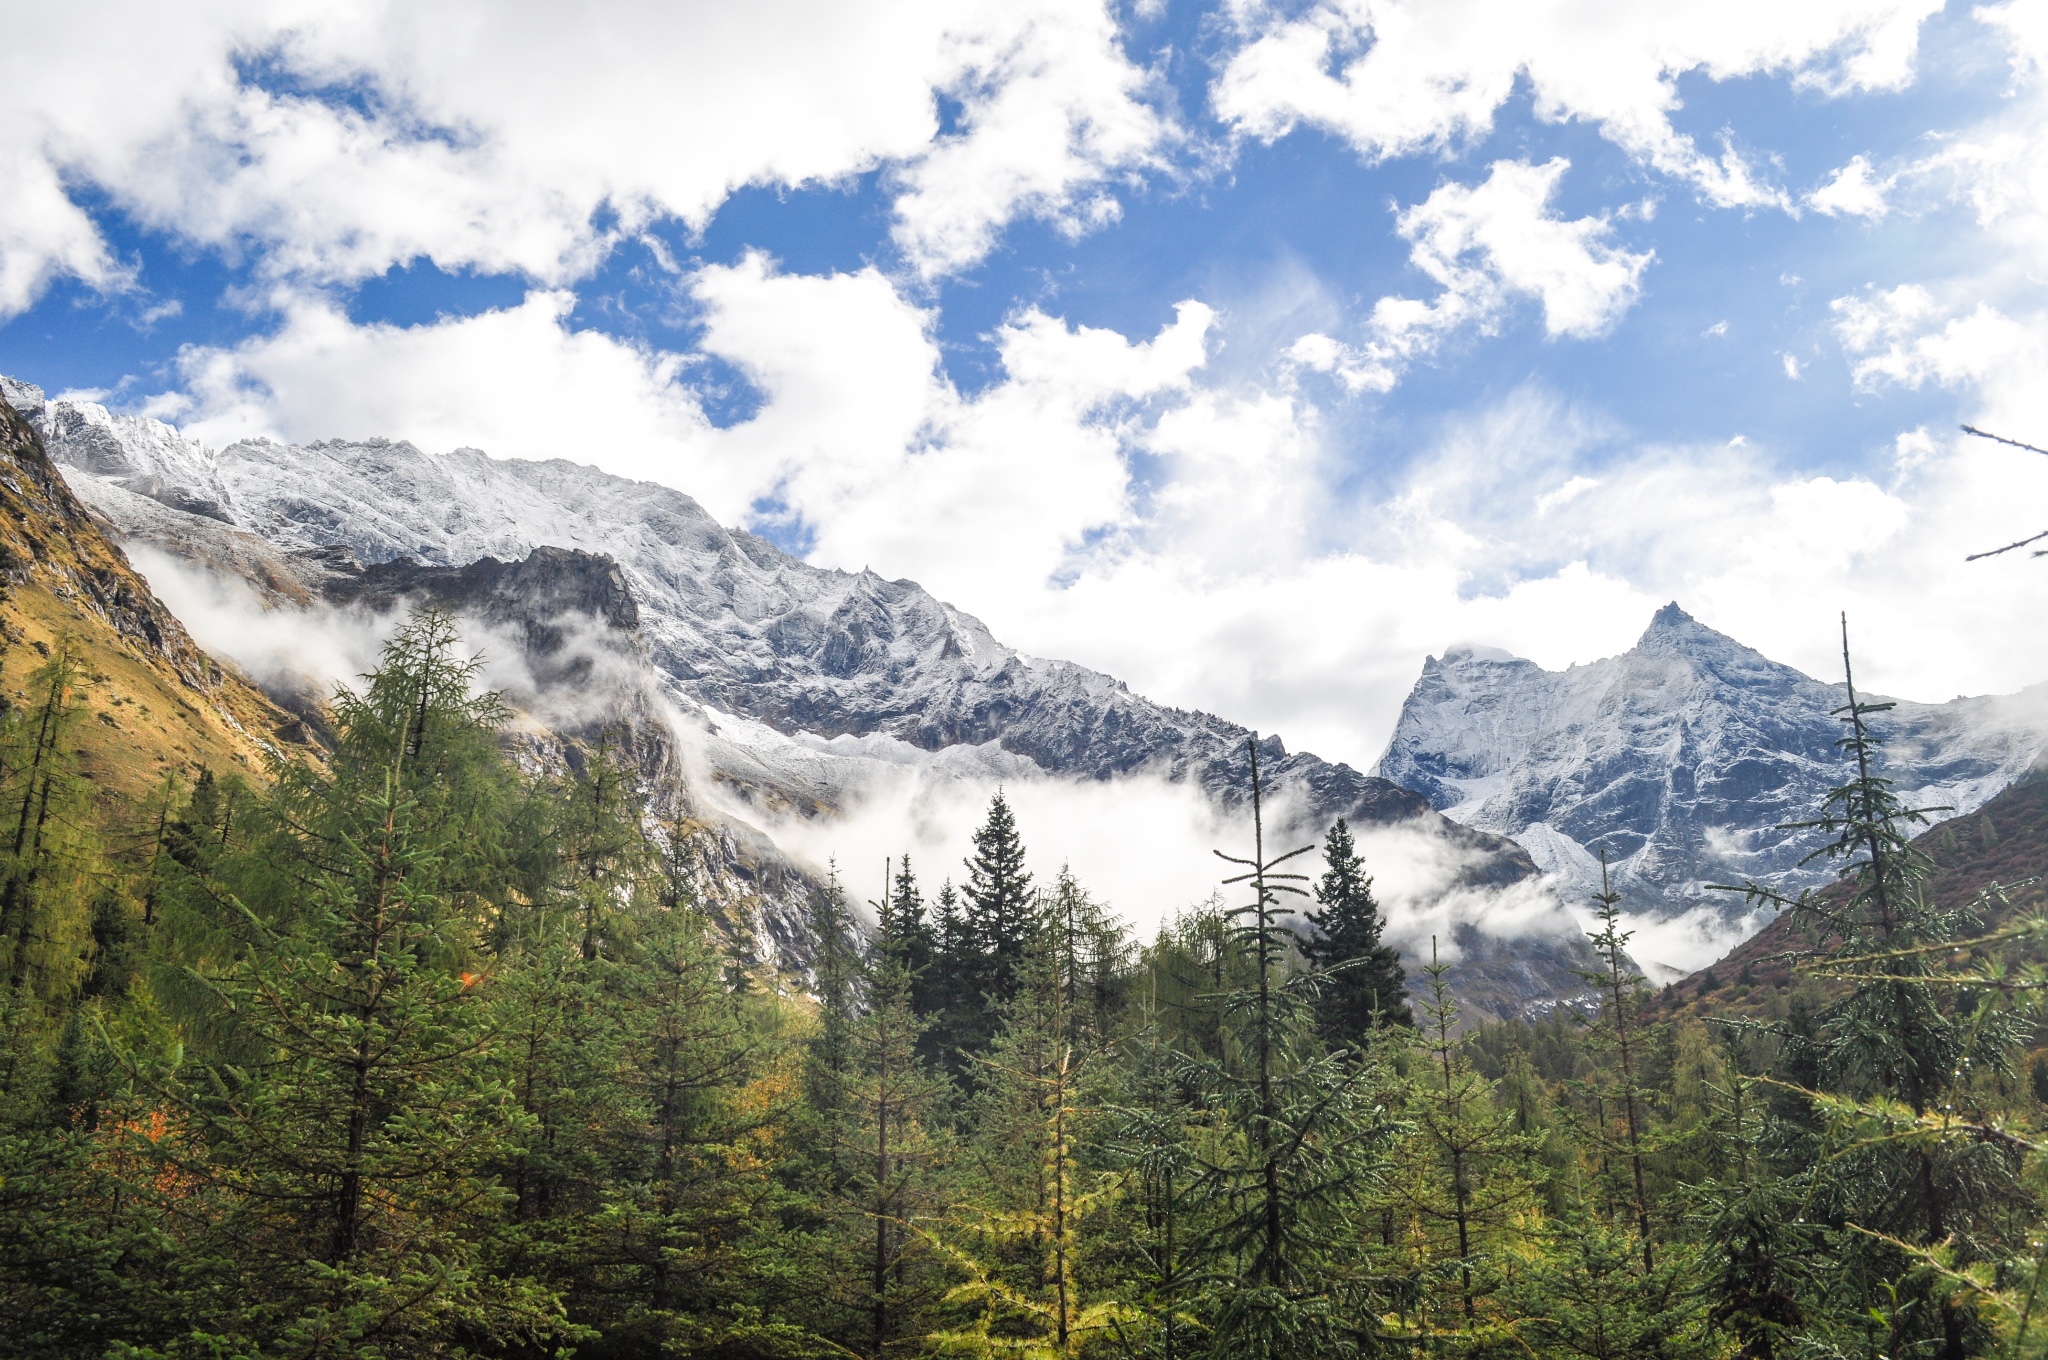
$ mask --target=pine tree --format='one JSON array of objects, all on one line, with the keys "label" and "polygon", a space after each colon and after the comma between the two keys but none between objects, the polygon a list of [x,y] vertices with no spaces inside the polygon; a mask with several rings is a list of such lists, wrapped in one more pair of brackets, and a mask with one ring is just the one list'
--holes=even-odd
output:
[{"label": "pine tree", "polygon": [[1312,981],[1288,969],[1294,936],[1283,922],[1282,893],[1306,897],[1305,876],[1281,868],[1312,845],[1269,857],[1265,849],[1257,741],[1248,739],[1254,850],[1250,858],[1216,854],[1244,871],[1226,882],[1249,885],[1250,901],[1227,914],[1251,972],[1249,983],[1224,997],[1224,1056],[1191,1061],[1185,1075],[1219,1134],[1205,1149],[1196,1194],[1215,1211],[1205,1243],[1217,1347],[1250,1360],[1339,1354],[1358,1342],[1358,1333],[1377,1313],[1363,1266],[1359,1206],[1381,1179],[1391,1128],[1372,1094],[1373,1068],[1350,1055],[1331,1055],[1314,1035]]},{"label": "pine tree", "polygon": [[1300,946],[1305,957],[1325,974],[1317,1005],[1321,1030],[1334,1043],[1359,1043],[1373,1030],[1387,1025],[1413,1026],[1414,1020],[1407,998],[1406,975],[1397,951],[1382,941],[1383,920],[1346,821],[1340,817],[1327,832],[1324,847],[1325,871],[1313,890],[1319,910],[1306,913],[1312,931]]}]

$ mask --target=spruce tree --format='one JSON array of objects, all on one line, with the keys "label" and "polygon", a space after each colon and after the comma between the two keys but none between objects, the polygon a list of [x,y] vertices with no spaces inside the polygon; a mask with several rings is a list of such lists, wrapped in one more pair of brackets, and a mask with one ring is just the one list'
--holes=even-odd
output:
[{"label": "spruce tree", "polygon": [[922,1056],[958,1082],[965,1080],[965,1060],[960,1049],[960,1036],[967,1032],[986,1004],[976,981],[982,959],[957,889],[949,879],[942,883],[931,908],[932,963],[912,980],[912,1000],[919,1015],[930,1022],[919,1043]]},{"label": "spruce tree", "polygon": [[1376,1070],[1357,1055],[1330,1053],[1314,1033],[1313,981],[1289,968],[1294,936],[1284,923],[1283,894],[1306,896],[1305,877],[1282,867],[1312,846],[1269,856],[1264,847],[1263,795],[1255,739],[1247,741],[1254,844],[1250,858],[1215,853],[1244,871],[1225,882],[1247,885],[1250,900],[1226,914],[1249,969],[1249,981],[1223,998],[1225,1040],[1220,1058],[1192,1060],[1184,1075],[1220,1135],[1205,1146],[1195,1193],[1214,1211],[1203,1248],[1209,1260],[1210,1320],[1218,1351],[1257,1360],[1340,1354],[1359,1344],[1380,1312],[1366,1261],[1360,1207],[1382,1180],[1392,1128],[1373,1092]]},{"label": "spruce tree", "polygon": [[[1941,1272],[1995,1256],[2014,1235],[2016,1210],[2028,1201],[2019,1180],[2025,1145],[1976,1133],[1990,1123],[1964,1079],[1973,1071],[2008,1072],[2025,1029],[2015,1011],[1971,994],[1969,982],[2002,983],[2007,979],[1944,976],[1944,956],[1968,957],[1959,947],[1973,923],[1967,911],[1935,902],[1925,891],[1931,865],[1909,842],[1910,828],[1936,809],[1907,807],[1882,771],[1882,740],[1873,720],[1893,706],[1860,698],[1855,687],[1845,617],[1842,627],[1845,702],[1834,712],[1845,730],[1837,743],[1849,765],[1847,780],[1829,794],[1817,819],[1787,828],[1820,831],[1829,839],[1808,858],[1830,864],[1837,882],[1830,889],[1789,897],[1767,886],[1747,885],[1750,900],[1784,909],[1812,948],[1800,966],[1840,988],[1804,1033],[1789,1037],[1819,1090],[1810,1097],[1829,1154],[1810,1194],[1832,1225],[1842,1268],[1819,1283],[1815,1324],[1869,1340],[1874,1319],[1881,1319],[1881,1346],[1922,1348],[1947,1360],[1959,1360],[1986,1345],[1989,1325],[1974,1304],[1980,1291],[1957,1289]],[[1951,1263],[1929,1269],[1935,1252],[1951,1252]],[[1871,1298],[1882,1290],[1889,1304],[1874,1309]]]},{"label": "spruce tree", "polygon": [[[965,861],[968,877],[962,890],[963,929],[958,951],[947,954],[947,968],[954,970],[944,1038],[969,1058],[986,1052],[998,1031],[1003,1005],[1016,993],[1018,971],[1031,938],[1035,898],[1014,816],[1000,789],[991,799],[985,823],[973,833],[974,853]],[[970,1065],[957,1069],[972,1082],[974,1070]]]},{"label": "spruce tree", "polygon": [[1105,907],[1080,884],[1068,866],[1063,864],[1046,905],[1055,939],[1057,973],[1077,1041],[1096,1049],[1107,1043],[1113,1031],[1120,1006],[1127,947],[1123,929]]},{"label": "spruce tree", "polygon": [[915,891],[906,860],[904,874],[896,879],[897,896],[863,971],[861,1007],[849,1028],[850,1063],[840,1079],[835,1116],[828,1133],[841,1174],[832,1184],[829,1204],[838,1232],[827,1268],[827,1290],[843,1313],[833,1329],[845,1347],[874,1359],[916,1346],[927,1329],[926,1318],[946,1287],[929,1235],[943,1204],[950,1144],[947,1134],[949,1089],[918,1054],[926,1025],[911,1005],[912,975],[907,961],[915,945],[905,932],[918,929],[919,915],[904,908],[905,889]]},{"label": "spruce tree", "polygon": [[881,936],[896,953],[908,981],[909,995],[914,1001],[920,997],[925,978],[934,964],[939,942],[932,922],[929,918],[909,856],[906,852],[898,861],[888,897],[888,920],[882,924]]},{"label": "spruce tree", "polygon": [[1346,821],[1340,817],[1327,832],[1323,848],[1325,870],[1313,889],[1318,909],[1305,914],[1312,931],[1300,946],[1305,957],[1324,973],[1317,1005],[1320,1029],[1331,1042],[1356,1044],[1373,1030],[1389,1025],[1413,1026],[1414,1020],[1407,997],[1406,974],[1396,950],[1382,941],[1384,922]]},{"label": "spruce tree", "polygon": [[775,1096],[787,1080],[786,1044],[757,1001],[727,987],[718,942],[701,912],[657,909],[641,918],[617,965],[607,964],[605,1043],[592,1049],[612,1064],[595,1084],[615,1094],[614,1106],[593,1112],[589,1133],[603,1174],[603,1199],[596,1212],[575,1225],[562,1260],[573,1317],[604,1332],[600,1353],[753,1354],[788,1346],[794,1329],[785,1317],[763,1317],[760,1292],[771,1278],[787,1278],[793,1267],[775,1241],[777,1191],[760,1159],[786,1113]]},{"label": "spruce tree", "polygon": [[484,920],[498,904],[473,895],[506,879],[493,855],[511,772],[496,744],[497,700],[471,693],[475,666],[456,657],[453,625],[429,613],[402,627],[361,693],[342,692],[335,704],[338,743],[328,769],[290,768],[260,806],[253,838],[194,882],[183,912],[199,917],[200,979],[217,1037],[161,1087],[178,1119],[148,1150],[165,1163],[162,1183],[198,1182],[218,1189],[194,1251],[230,1273],[213,1285],[224,1306],[203,1320],[193,1348],[333,1355],[440,1356],[468,1335],[518,1344],[575,1336],[546,1287],[494,1268],[492,1255],[504,1200],[496,1177],[530,1127],[485,1055],[494,1038],[493,981],[477,951]]}]

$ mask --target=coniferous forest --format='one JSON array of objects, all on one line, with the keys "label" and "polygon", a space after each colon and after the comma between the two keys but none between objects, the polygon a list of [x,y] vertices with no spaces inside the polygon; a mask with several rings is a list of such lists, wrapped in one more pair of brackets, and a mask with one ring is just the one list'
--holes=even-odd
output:
[{"label": "coniferous forest", "polygon": [[422,613],[389,644],[375,673],[335,696],[328,758],[168,783],[152,805],[109,809],[74,764],[80,663],[58,646],[4,714],[0,759],[0,1355],[30,1357],[1231,1357],[2022,1357],[2048,1354],[2041,1141],[2048,1087],[2027,1066],[2043,984],[2036,922],[1931,900],[1908,809],[1878,776],[1871,712],[1851,691],[1841,718],[1846,782],[1811,813],[1839,882],[1796,900],[1747,891],[1792,915],[1807,948],[1780,1014],[1728,1024],[1661,1009],[1631,961],[1616,894],[1601,895],[1586,1005],[1524,1024],[1464,1024],[1441,958],[1406,977],[1345,824],[1308,847],[1272,843],[1254,789],[1219,898],[1138,939],[995,799],[963,866],[893,863],[871,898],[839,881],[814,897],[811,976],[768,979],[734,965],[700,900],[695,865],[606,746],[576,762],[518,760],[446,619]]}]

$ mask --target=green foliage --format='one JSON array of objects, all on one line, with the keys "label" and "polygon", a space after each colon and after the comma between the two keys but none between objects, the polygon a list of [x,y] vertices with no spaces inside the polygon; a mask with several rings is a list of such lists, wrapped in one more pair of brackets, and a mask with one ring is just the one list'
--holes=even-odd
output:
[{"label": "green foliage", "polygon": [[[1169,914],[1141,950],[1069,868],[1034,889],[1013,815],[999,796],[977,834],[966,890],[922,891],[907,857],[890,861],[867,929],[832,873],[812,896],[804,975],[768,976],[709,912],[683,799],[640,784],[632,732],[594,728],[557,760],[519,759],[446,620],[427,613],[403,628],[360,688],[336,696],[332,759],[270,770],[262,786],[200,770],[131,808],[95,798],[63,739],[81,711],[76,660],[60,647],[0,725],[0,1357],[817,1357],[1030,1356],[1070,1360],[1389,1356],[1950,1360],[2048,1357],[2042,1290],[2044,1061],[2020,1049],[2039,1030],[2048,921],[1931,902],[1863,700],[1847,691],[1844,781],[1815,820],[1840,883],[1789,902],[1813,947],[1786,1002],[1747,1025],[1658,1024],[1613,891],[1598,895],[1596,1006],[1467,1029],[1433,953],[1417,1027],[1349,826],[1331,827],[1315,882],[1270,852],[1254,744],[1249,852],[1222,897]],[[1311,937],[1295,936],[1287,903],[1314,894]]]},{"label": "green foliage", "polygon": [[1252,782],[1253,855],[1221,857],[1245,871],[1225,882],[1250,886],[1250,901],[1226,913],[1234,942],[1252,969],[1248,981],[1222,997],[1220,1054],[1188,1058],[1182,1078],[1207,1129],[1197,1154],[1195,1193],[1214,1207],[1202,1248],[1213,1305],[1212,1334],[1216,1350],[1243,1357],[1301,1357],[1348,1354],[1376,1329],[1372,1277],[1361,1269],[1363,1208],[1383,1172],[1394,1130],[1377,1089],[1378,1071],[1356,1054],[1329,1051],[1314,1031],[1315,977],[1291,969],[1292,940],[1280,905],[1283,894],[1307,895],[1294,884],[1305,878],[1279,867],[1313,847],[1266,855],[1256,743],[1248,740]]},{"label": "green foliage", "polygon": [[1327,832],[1323,850],[1326,869],[1313,890],[1318,909],[1305,914],[1313,931],[1301,945],[1304,956],[1325,974],[1317,1004],[1320,1029],[1333,1043],[1357,1043],[1377,1027],[1415,1024],[1407,997],[1406,974],[1397,951],[1381,939],[1384,923],[1346,821],[1340,817]]}]

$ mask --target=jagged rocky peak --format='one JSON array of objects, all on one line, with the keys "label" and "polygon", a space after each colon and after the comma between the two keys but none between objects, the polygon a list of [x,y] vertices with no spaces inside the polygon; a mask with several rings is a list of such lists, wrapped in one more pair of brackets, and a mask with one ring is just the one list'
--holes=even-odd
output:
[{"label": "jagged rocky peak", "polygon": [[460,566],[432,565],[404,557],[363,567],[344,548],[317,555],[333,572],[321,587],[329,600],[386,609],[416,596],[493,621],[537,625],[568,615],[588,616],[615,630],[630,631],[639,627],[639,607],[617,562],[608,555],[543,545],[515,562],[486,556]]},{"label": "jagged rocky peak", "polygon": [[[1825,870],[1799,864],[1817,843],[1816,833],[1779,829],[1811,815],[1844,772],[1833,711],[1843,691],[1769,659],[1692,617],[1675,602],[1657,611],[1634,647],[1623,654],[1557,672],[1483,649],[1453,649],[1424,666],[1376,772],[1424,795],[1456,821],[1513,837],[1576,895],[1597,887],[1602,850],[1634,909],[1668,917],[1701,910],[1732,930],[1742,910],[1739,896],[1709,892],[1709,884],[1754,879],[1794,888],[1817,882]],[[2043,749],[2047,686],[2021,695],[1932,705],[1903,702],[1877,722],[1888,743],[1887,772],[1914,802],[1973,809],[2030,766]]]},{"label": "jagged rocky peak", "polygon": [[[260,539],[280,557],[270,576],[315,580],[316,594],[397,599],[432,576],[434,590],[487,599],[558,550],[556,590],[607,589],[614,570],[639,619],[636,640],[666,701],[706,729],[698,739],[710,784],[737,797],[751,817],[830,816],[855,806],[877,770],[930,769],[934,778],[1109,780],[1144,775],[1194,785],[1221,807],[1236,809],[1249,795],[1248,730],[1216,716],[1157,705],[1085,666],[1029,657],[1000,642],[981,621],[908,581],[816,568],[752,534],[725,528],[685,493],[566,461],[497,460],[471,449],[441,455],[387,440],[326,441],[302,446],[246,440],[212,454],[126,416],[60,417],[61,400],[39,417],[49,429],[104,428],[123,448],[126,464],[79,435],[51,446],[98,510],[165,551],[203,562],[247,562],[238,533]],[[1444,842],[1463,886],[1495,888],[1534,879],[1537,866],[1513,841],[1441,818],[1425,796],[1273,739],[1261,752],[1262,774],[1312,838],[1340,814],[1356,824],[1399,824]],[[1519,964],[1501,995],[1578,989],[1567,946],[1542,963],[1540,987]],[[229,527],[172,508],[200,497],[229,516]],[[568,564],[607,562],[602,582]],[[337,586],[351,558],[362,565],[353,584]]]}]

